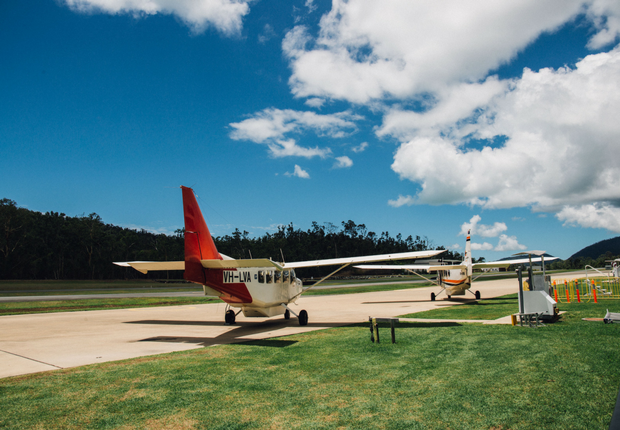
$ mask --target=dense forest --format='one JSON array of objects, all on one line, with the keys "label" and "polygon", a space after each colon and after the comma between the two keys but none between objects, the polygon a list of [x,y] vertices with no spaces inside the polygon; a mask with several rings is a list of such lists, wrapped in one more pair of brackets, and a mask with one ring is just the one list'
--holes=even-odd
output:
[{"label": "dense forest", "polygon": [[[124,228],[104,223],[97,214],[73,217],[54,212],[41,213],[18,207],[14,201],[3,198],[0,202],[0,279],[119,279],[144,278],[145,276],[134,270],[113,265],[113,261],[170,261],[183,260],[184,239],[182,230],[176,231],[174,235],[156,234],[147,231]],[[261,237],[249,237],[249,232],[236,230],[230,235],[213,238],[220,252],[234,258],[271,258],[277,261],[294,261],[423,250],[443,247],[434,247],[427,238],[413,237],[402,238],[401,233],[393,237],[386,231],[379,235],[366,229],[365,225],[348,221],[339,226],[329,223],[321,225],[314,222],[308,231],[293,228],[293,224],[279,227],[275,233],[268,233]],[[147,275],[152,278],[181,279],[182,272],[154,272]],[[322,275],[328,268],[299,270],[300,275],[306,277]],[[448,251],[443,254],[444,258],[459,259],[460,255]]]}]

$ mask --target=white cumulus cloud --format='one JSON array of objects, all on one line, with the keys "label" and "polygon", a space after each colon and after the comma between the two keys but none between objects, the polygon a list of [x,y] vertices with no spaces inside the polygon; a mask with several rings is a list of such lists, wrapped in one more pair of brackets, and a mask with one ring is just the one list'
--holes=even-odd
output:
[{"label": "white cumulus cloud", "polygon": [[238,123],[231,123],[230,126],[234,129],[230,134],[231,138],[238,140],[250,140],[260,144],[271,139],[280,139],[289,133],[297,133],[307,130],[312,130],[318,134],[337,138],[347,136],[357,129],[355,122],[362,118],[349,112],[323,115],[308,111],[297,111],[288,109],[282,110],[274,108],[267,108]]},{"label": "white cumulus cloud", "polygon": [[360,153],[365,151],[368,147],[369,146],[367,142],[362,142],[361,144],[357,146],[352,148],[352,151],[356,153]]},{"label": "white cumulus cloud", "polygon": [[[401,99],[429,91],[433,92],[455,83],[476,81],[485,77],[489,71],[508,61],[543,32],[552,31],[582,11],[584,2],[580,0],[551,0],[543,2],[536,0],[447,0],[431,2],[416,2],[408,0],[387,0],[379,2],[372,0],[333,0],[331,11],[321,18],[319,35],[313,38],[306,27],[300,26],[293,28],[287,35],[283,43],[283,50],[290,60],[292,75],[289,82],[293,93],[300,97],[318,96],[364,103],[374,99],[393,98]],[[593,19],[609,10],[591,11]]]},{"label": "white cumulus cloud", "polygon": [[64,0],[65,4],[74,11],[85,13],[132,14],[136,16],[162,14],[172,14],[179,18],[195,33],[202,33],[207,27],[212,26],[225,35],[238,35],[243,25],[242,20],[245,15],[249,13],[249,0]]},{"label": "white cumulus cloud", "polygon": [[291,172],[286,172],[285,175],[288,176],[294,176],[305,179],[310,179],[310,174],[298,165],[294,165],[294,172],[290,173]]},{"label": "white cumulus cloud", "polygon": [[566,225],[580,225],[584,227],[595,228],[603,228],[620,234],[620,208],[604,203],[595,203],[578,206],[566,206],[556,214],[556,217]]},{"label": "white cumulus cloud", "polygon": [[505,223],[496,222],[492,225],[479,224],[482,218],[478,215],[476,215],[471,218],[469,222],[463,223],[461,227],[461,231],[458,235],[467,235],[468,231],[472,235],[480,236],[485,237],[496,237],[508,229]]},{"label": "white cumulus cloud", "polygon": [[494,249],[493,245],[487,242],[481,243],[483,244],[472,242],[471,244],[471,248],[472,250],[481,251],[485,251],[492,250]]},{"label": "white cumulus cloud", "polygon": [[[396,152],[392,167],[400,176],[419,184],[422,189],[415,196],[399,197],[399,203],[455,204],[464,203],[489,208],[530,207],[538,211],[569,213],[567,208],[604,203],[610,207],[620,200],[620,157],[616,156],[620,131],[620,97],[620,46],[610,51],[588,56],[576,64],[576,68],[544,69],[537,72],[526,69],[521,77],[490,98],[487,104],[449,124],[432,118],[432,109],[425,115],[428,122],[419,121],[421,131],[418,136],[402,144]],[[486,147],[469,146],[468,137],[486,140]],[[579,222],[580,217],[573,217],[574,222]]]},{"label": "white cumulus cloud", "polygon": [[502,234],[499,238],[499,242],[497,246],[493,250],[502,252],[509,251],[524,250],[528,247],[519,243],[516,236],[509,236]]},{"label": "white cumulus cloud", "polygon": [[309,158],[317,157],[324,158],[328,157],[331,153],[330,148],[307,148],[297,145],[293,139],[289,139],[287,140],[278,140],[268,143],[268,145],[270,152],[273,157],[278,158],[293,156]]},{"label": "white cumulus cloud", "polygon": [[[281,46],[291,69],[289,85],[294,96],[322,100],[335,99],[366,105],[383,113],[382,124],[376,128],[376,136],[393,138],[402,142],[395,155],[392,168],[400,177],[416,183],[416,192],[388,201],[394,207],[415,204],[467,204],[490,209],[499,208],[527,207],[539,212],[562,213],[561,220],[582,225],[614,225],[606,218],[609,211],[597,210],[594,216],[603,218],[597,223],[575,213],[587,214],[588,204],[617,209],[620,199],[620,157],[613,156],[620,133],[620,58],[619,48],[612,49],[620,34],[620,3],[616,0],[443,0],[432,2],[415,2],[407,0],[333,0],[331,11],[322,17],[317,35],[306,26],[295,26],[286,35]],[[610,47],[609,51],[587,56],[574,66],[557,69],[525,70],[520,79],[502,80],[489,72],[509,62],[542,34],[554,32],[578,16],[584,18],[594,28],[587,46],[592,49]]]},{"label": "white cumulus cloud", "polygon": [[283,110],[272,108],[267,108],[240,122],[229,124],[234,129],[230,134],[231,138],[237,140],[247,140],[267,145],[273,155],[277,157],[290,156],[298,156],[309,157],[318,156],[325,158],[331,154],[331,150],[327,148],[304,148],[296,144],[294,140],[286,137],[292,134],[300,134],[311,130],[319,136],[326,136],[332,138],[341,138],[346,137],[357,130],[355,122],[361,118],[357,115],[347,112],[323,115],[308,111]]},{"label": "white cumulus cloud", "polygon": [[336,162],[335,162],[333,167],[336,168],[348,168],[352,166],[353,166],[353,161],[347,156],[342,156],[340,157],[336,157]]}]

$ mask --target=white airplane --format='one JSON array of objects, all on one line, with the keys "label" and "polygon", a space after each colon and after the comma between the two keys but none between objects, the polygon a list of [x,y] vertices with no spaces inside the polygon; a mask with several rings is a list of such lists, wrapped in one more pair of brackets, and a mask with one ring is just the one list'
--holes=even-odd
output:
[{"label": "white airplane", "polygon": [[[482,269],[507,267],[511,265],[538,262],[545,261],[544,252],[534,251],[540,257],[532,258],[528,258],[504,260],[490,262],[472,263],[471,250],[470,231],[468,231],[464,259],[461,263],[457,264],[439,265],[424,265],[420,264],[406,265],[356,265],[355,268],[370,270],[396,270],[401,269],[406,270],[431,282],[443,289],[438,293],[431,292],[431,301],[435,301],[436,297],[445,291],[448,299],[454,296],[464,295],[467,290],[473,294],[478,301],[481,297],[479,291],[471,292],[472,281],[477,278],[472,278],[474,271],[481,271]],[[430,272],[438,272],[438,276],[437,280],[430,279],[415,271],[422,270]],[[547,261],[555,260],[558,257],[547,257]]]},{"label": "white airplane", "polygon": [[[298,315],[288,305],[295,303],[302,293],[319,284],[349,265],[372,262],[425,258],[431,257],[445,251],[434,250],[307,261],[289,263],[272,261],[271,259],[248,259],[236,260],[219,253],[211,236],[192,189],[182,186],[183,204],[185,227],[185,261],[146,262],[142,261],[124,262],[113,263],[125,267],[131,267],[143,273],[158,270],[184,270],[184,279],[202,285],[206,296],[217,296],[227,303],[225,318],[226,324],[234,324],[236,316],[241,312],[247,317],[270,317],[283,314],[285,319],[289,319],[291,313],[297,316],[300,325],[308,325],[308,315],[306,310],[301,310]],[[329,266],[340,266],[331,273],[310,286],[303,287],[301,280],[296,277],[295,269],[308,267]]]}]

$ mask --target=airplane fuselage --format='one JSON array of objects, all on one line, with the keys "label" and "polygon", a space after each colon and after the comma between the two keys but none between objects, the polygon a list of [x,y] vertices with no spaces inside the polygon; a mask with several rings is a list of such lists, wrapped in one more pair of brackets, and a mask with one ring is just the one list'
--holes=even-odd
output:
[{"label": "airplane fuselage", "polygon": [[302,292],[303,286],[301,281],[296,276],[294,270],[279,271],[271,267],[248,267],[250,268],[210,269],[204,269],[205,279],[203,286],[206,295],[216,295],[233,307],[241,308],[246,317],[268,317],[283,314],[286,309],[281,305],[292,303]]},{"label": "airplane fuselage", "polygon": [[441,285],[446,291],[446,295],[453,296],[465,295],[465,293],[471,286],[471,277],[467,275],[466,269],[452,269],[450,270],[440,271],[440,279]]}]

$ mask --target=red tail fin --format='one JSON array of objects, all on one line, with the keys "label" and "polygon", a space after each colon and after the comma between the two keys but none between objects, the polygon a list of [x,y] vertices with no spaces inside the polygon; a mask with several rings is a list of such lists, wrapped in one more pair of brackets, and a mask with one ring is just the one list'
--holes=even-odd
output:
[{"label": "red tail fin", "polygon": [[195,197],[192,189],[182,186],[184,218],[185,224],[185,271],[184,278],[191,281],[205,284],[205,279],[202,265],[199,261],[210,259],[223,259],[217,250]]}]

